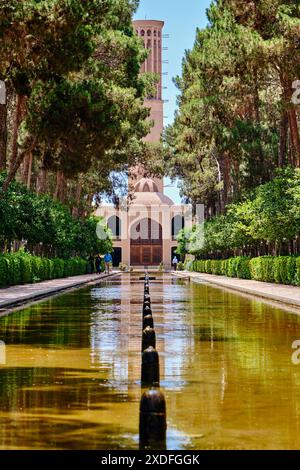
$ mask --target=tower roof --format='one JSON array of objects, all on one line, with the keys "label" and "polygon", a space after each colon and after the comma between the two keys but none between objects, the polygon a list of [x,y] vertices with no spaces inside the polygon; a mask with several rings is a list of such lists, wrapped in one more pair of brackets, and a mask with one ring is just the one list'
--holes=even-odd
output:
[{"label": "tower roof", "polygon": [[134,26],[139,27],[154,26],[162,29],[164,26],[164,21],[158,20],[144,19],[146,20],[134,20],[133,23]]},{"label": "tower roof", "polygon": [[162,205],[166,205],[171,206],[175,203],[167,196],[158,190],[158,187],[154,180],[150,178],[141,178],[136,184],[135,186],[133,204],[138,205],[149,206],[153,206],[153,207]]},{"label": "tower roof", "polygon": [[150,178],[141,178],[136,184],[134,190],[136,192],[158,192],[158,187],[154,180]]},{"label": "tower roof", "polygon": [[134,194],[134,198],[132,204],[135,205],[139,206],[153,207],[153,209],[160,206],[170,206],[170,207],[174,205],[174,203],[169,197],[164,194],[160,192],[138,192]]}]

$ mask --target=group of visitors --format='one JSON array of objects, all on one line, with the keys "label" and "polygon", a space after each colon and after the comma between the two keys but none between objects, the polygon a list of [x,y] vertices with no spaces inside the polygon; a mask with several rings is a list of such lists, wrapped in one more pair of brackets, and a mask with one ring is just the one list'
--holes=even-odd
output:
[{"label": "group of visitors", "polygon": [[[110,274],[110,268],[113,261],[113,259],[111,253],[106,253],[104,256],[99,254],[95,255],[91,254],[89,257],[88,262],[89,260],[89,266],[88,270],[90,274],[96,273],[100,275],[104,272],[106,273],[104,274]],[[179,261],[176,255],[175,255],[172,261],[172,264],[175,271],[177,271]]]},{"label": "group of visitors", "polygon": [[95,273],[95,272],[100,275],[101,273],[105,271],[105,274],[110,274],[110,267],[113,260],[112,257],[111,253],[107,253],[103,256],[99,254],[95,255],[91,254],[88,261],[89,261],[89,270],[91,274]]}]

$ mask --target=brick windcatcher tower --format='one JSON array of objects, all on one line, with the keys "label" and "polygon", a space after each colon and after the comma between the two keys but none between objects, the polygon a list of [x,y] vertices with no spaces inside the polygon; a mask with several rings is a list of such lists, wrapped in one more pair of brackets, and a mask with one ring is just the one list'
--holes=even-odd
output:
[{"label": "brick windcatcher tower", "polygon": [[[141,73],[152,73],[158,75],[159,80],[156,86],[156,91],[154,96],[145,100],[145,107],[152,109],[150,117],[154,124],[149,134],[144,140],[147,142],[159,142],[162,136],[164,123],[163,124],[164,106],[162,95],[162,39],[164,23],[163,21],[151,20],[138,20],[133,22],[133,25],[138,35],[144,43],[145,48],[149,50],[149,54],[141,69]],[[130,182],[130,183],[135,184],[144,176],[142,168],[139,168],[138,171],[134,170],[135,174]],[[159,178],[155,178],[155,182],[160,192],[163,192],[163,179]]]}]

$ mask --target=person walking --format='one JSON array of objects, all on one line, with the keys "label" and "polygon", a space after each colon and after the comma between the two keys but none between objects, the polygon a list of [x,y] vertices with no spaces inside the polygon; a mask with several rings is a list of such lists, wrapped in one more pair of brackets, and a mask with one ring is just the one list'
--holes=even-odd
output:
[{"label": "person walking", "polygon": [[110,273],[110,264],[111,264],[113,260],[112,259],[112,255],[110,253],[106,253],[108,254],[105,254],[104,258],[105,266],[105,273],[108,274]]},{"label": "person walking", "polygon": [[89,258],[88,259],[89,264],[88,265],[88,274],[94,274],[95,270],[95,260],[93,254],[90,254]]},{"label": "person walking", "polygon": [[172,262],[174,269],[174,271],[177,271],[178,261],[178,259],[176,255],[175,255]]},{"label": "person walking", "polygon": [[100,256],[99,253],[96,257],[95,261],[96,269],[97,272],[100,276],[101,272],[101,265],[102,261]]}]

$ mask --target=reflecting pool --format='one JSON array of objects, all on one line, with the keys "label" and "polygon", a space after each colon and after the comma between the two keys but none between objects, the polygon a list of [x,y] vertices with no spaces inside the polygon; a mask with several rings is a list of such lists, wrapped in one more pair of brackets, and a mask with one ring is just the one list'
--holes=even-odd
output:
[{"label": "reflecting pool", "polygon": [[[0,449],[138,449],[138,424],[139,418],[143,283],[135,273],[120,275],[92,286],[61,295],[0,318],[0,340],[6,343],[6,363],[0,366]],[[163,274],[150,284],[154,319],[161,365],[161,387],[166,397],[168,417],[168,449],[300,449],[300,366],[292,363],[292,343],[300,337],[300,316],[269,305],[209,286],[172,278],[170,274]]]}]

